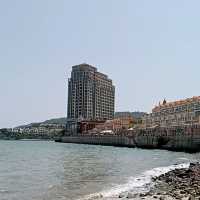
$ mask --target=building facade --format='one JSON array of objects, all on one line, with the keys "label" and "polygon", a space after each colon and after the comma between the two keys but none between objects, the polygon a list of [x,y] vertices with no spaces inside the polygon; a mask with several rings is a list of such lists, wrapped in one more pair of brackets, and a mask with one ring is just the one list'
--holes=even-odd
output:
[{"label": "building facade", "polygon": [[152,113],[148,114],[145,115],[142,120],[142,123],[144,127],[149,127],[156,126],[156,125],[165,127],[166,126],[180,125],[200,123],[200,96],[197,97],[187,98],[188,99],[171,102],[169,102],[169,103],[164,100],[162,104],[158,103],[160,104],[152,109]]},{"label": "building facade", "polygon": [[117,132],[123,130],[127,130],[133,127],[134,125],[134,118],[130,116],[131,117],[126,117],[116,118],[112,120],[108,120],[104,123],[102,124],[98,124],[100,125],[96,126],[97,131],[100,132],[106,130],[104,131],[109,130],[111,130],[116,133]]},{"label": "building facade", "polygon": [[112,85],[112,80],[108,78],[108,76],[104,74],[97,71],[97,68],[87,64],[81,64],[72,67],[71,76],[68,81],[68,108],[67,115],[68,119],[77,120],[77,119],[88,120],[100,120],[113,119],[114,115],[115,99],[115,88],[113,84]]}]

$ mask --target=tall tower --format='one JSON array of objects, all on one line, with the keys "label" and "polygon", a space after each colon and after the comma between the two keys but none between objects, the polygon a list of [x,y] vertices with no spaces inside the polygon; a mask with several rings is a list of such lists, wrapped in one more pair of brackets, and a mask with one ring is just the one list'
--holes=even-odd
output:
[{"label": "tall tower", "polygon": [[108,78],[108,76],[104,74],[97,71],[97,68],[87,64],[81,64],[72,67],[71,77],[68,81],[68,111],[67,113],[68,119],[75,119],[94,120],[111,119],[114,117],[115,95],[115,88],[112,83],[112,80]]}]

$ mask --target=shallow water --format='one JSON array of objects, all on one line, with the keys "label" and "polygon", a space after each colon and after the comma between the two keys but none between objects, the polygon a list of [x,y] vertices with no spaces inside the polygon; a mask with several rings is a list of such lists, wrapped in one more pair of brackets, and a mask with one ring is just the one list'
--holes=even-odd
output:
[{"label": "shallow water", "polygon": [[100,193],[107,197],[113,197],[124,191],[142,189],[144,183],[149,181],[149,177],[156,173],[168,170],[168,168],[159,168],[175,164],[186,163],[200,159],[200,154],[188,154],[180,152],[171,152],[163,150],[148,150],[125,148],[110,147],[87,145],[57,143],[46,141],[0,141],[0,200],[67,200],[86,199],[91,195]]}]

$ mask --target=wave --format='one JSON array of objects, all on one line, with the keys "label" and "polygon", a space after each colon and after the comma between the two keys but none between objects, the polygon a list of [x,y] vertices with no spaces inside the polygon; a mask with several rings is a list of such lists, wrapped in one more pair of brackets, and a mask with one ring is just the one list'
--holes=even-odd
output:
[{"label": "wave", "polygon": [[190,163],[185,163],[181,164],[177,164],[165,167],[161,167],[155,168],[151,170],[146,171],[139,176],[135,177],[130,177],[127,183],[117,185],[107,190],[105,190],[101,192],[88,195],[78,200],[91,200],[98,199],[111,198],[115,198],[119,196],[120,194],[129,192],[137,194],[140,193],[147,192],[149,191],[151,186],[152,186],[152,178],[157,177],[159,176],[175,169],[188,168]]},{"label": "wave", "polygon": [[180,160],[188,161],[191,160],[185,157],[181,157],[177,159]]}]

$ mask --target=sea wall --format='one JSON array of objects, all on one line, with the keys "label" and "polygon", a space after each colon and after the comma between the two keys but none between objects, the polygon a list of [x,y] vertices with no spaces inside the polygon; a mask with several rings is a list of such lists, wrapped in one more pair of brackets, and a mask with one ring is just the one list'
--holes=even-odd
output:
[{"label": "sea wall", "polygon": [[177,135],[173,137],[162,136],[148,135],[139,135],[135,137],[135,146],[142,148],[149,148],[156,149],[154,148],[162,149],[166,149],[174,151],[181,151],[192,152],[196,152],[200,151],[200,136],[194,136],[194,137],[187,135]]},{"label": "sea wall", "polygon": [[200,152],[200,126],[198,127],[179,127],[163,128],[159,127],[151,129],[140,129],[129,131],[123,131],[117,135],[98,135],[66,136],[61,138],[58,142],[73,143],[89,144],[102,145],[117,146],[132,147],[144,148],[159,149],[165,149],[175,151],[196,152]]},{"label": "sea wall", "polygon": [[135,147],[134,139],[133,137],[115,136],[90,136],[84,135],[86,136],[66,136],[61,138],[60,142],[69,143],[87,144],[104,145],[109,146],[113,146],[130,147]]},{"label": "sea wall", "polygon": [[135,144],[137,147],[146,148],[153,148],[166,149],[176,151],[196,152],[200,151],[200,127],[196,126],[197,127],[189,126],[191,127],[186,126],[188,127],[178,127],[160,128],[160,127],[152,129],[141,130],[137,130],[137,131],[133,133],[134,137]]}]

